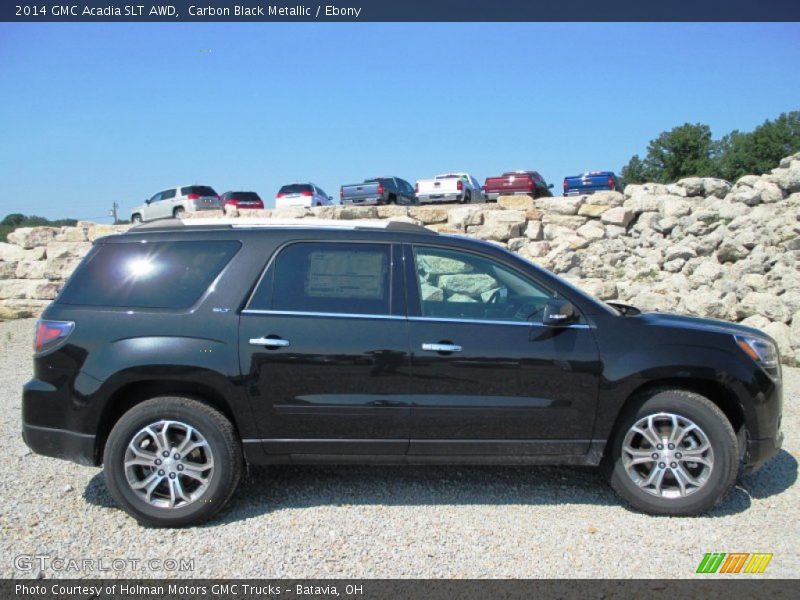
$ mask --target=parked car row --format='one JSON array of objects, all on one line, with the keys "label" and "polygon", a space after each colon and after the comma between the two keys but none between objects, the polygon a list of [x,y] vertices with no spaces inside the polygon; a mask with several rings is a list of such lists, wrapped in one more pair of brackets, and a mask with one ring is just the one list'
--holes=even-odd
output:
[{"label": "parked car row", "polygon": [[[435,203],[475,203],[496,201],[500,195],[527,194],[535,198],[552,196],[552,188],[537,171],[507,171],[498,176],[487,177],[482,186],[472,174],[464,172],[443,173],[428,179],[418,179],[413,187],[406,179],[394,176],[385,176],[366,179],[362,182],[343,185],[340,189],[340,203],[344,205],[382,205],[386,204],[409,205]],[[229,206],[250,209],[264,209],[264,203],[257,193],[252,191],[229,191],[219,196],[210,185],[188,185],[162,190],[131,211],[131,222],[138,223],[164,218],[177,218],[188,212],[219,209]],[[308,182],[287,184],[281,187],[275,198],[275,208],[325,206],[335,204],[335,200],[316,184]],[[563,184],[564,196],[592,193],[603,190],[621,190],[621,183],[612,171],[593,171],[577,176],[565,177]]]}]

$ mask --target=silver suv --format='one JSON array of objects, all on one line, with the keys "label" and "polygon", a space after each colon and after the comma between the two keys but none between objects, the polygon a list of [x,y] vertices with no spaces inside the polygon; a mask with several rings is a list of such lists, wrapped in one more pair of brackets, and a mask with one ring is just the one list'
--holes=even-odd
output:
[{"label": "silver suv", "polygon": [[156,194],[142,204],[133,209],[131,215],[131,221],[133,224],[165,218],[179,218],[186,212],[221,209],[222,205],[220,198],[212,187],[201,185],[191,185],[167,189]]}]

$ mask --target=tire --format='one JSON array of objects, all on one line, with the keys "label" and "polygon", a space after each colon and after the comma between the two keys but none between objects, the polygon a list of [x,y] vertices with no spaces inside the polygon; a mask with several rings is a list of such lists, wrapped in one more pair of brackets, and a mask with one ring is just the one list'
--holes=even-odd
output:
[{"label": "tire", "polygon": [[[121,417],[110,433],[104,450],[104,473],[108,489],[118,504],[142,525],[158,527],[180,527],[198,524],[214,516],[227,502],[235,491],[241,476],[243,464],[241,447],[231,422],[218,411],[196,400],[180,397],[158,397],[146,401],[132,408]],[[165,459],[162,453],[163,442],[155,444],[156,437],[145,432],[148,427],[156,434],[164,431],[169,441],[169,453],[179,450],[184,442],[197,446],[178,461],[173,461],[175,454]],[[158,458],[158,466],[148,458],[126,470],[125,462],[134,457],[128,444],[133,444],[144,454]],[[138,484],[157,481],[149,500],[145,496],[150,486],[144,484],[139,492],[133,488],[128,478]],[[168,472],[174,474],[177,484],[171,484]],[[203,483],[195,476],[188,475],[190,470],[201,476]],[[184,499],[179,498],[175,488],[181,489]],[[158,427],[165,422],[170,422],[169,428]],[[188,435],[185,426],[192,428],[193,432]],[[174,507],[169,505],[174,499]]]},{"label": "tire", "polygon": [[185,209],[181,207],[178,207],[173,210],[173,218],[182,218],[185,213]]},{"label": "tire", "polygon": [[131,219],[131,223],[135,225],[140,224],[142,223],[142,219],[141,215],[137,213],[137,214],[132,215]]},{"label": "tire", "polygon": [[470,204],[471,202],[471,193],[467,190],[465,192],[463,200],[460,202],[463,204]]},{"label": "tire", "polygon": [[[729,491],[736,479],[739,470],[740,456],[737,439],[730,422],[721,410],[707,398],[687,390],[665,388],[653,392],[638,402],[621,421],[612,439],[610,451],[604,464],[611,486],[620,497],[636,509],[651,515],[690,516],[702,514],[715,506]],[[654,432],[659,434],[654,441],[669,442],[668,436],[677,421],[679,431],[688,428],[671,450],[668,443],[662,443],[662,450],[647,441],[647,436],[633,431],[634,424],[644,433],[648,417],[655,417],[652,421]],[[645,486],[656,470],[654,480],[660,480],[660,489],[655,488],[655,482]],[[692,449],[699,460],[695,462],[686,459]],[[639,452],[637,457],[629,452],[623,452],[623,447]],[[656,467],[662,467],[663,475],[659,477]],[[631,464],[632,458],[637,458],[641,464]],[[688,474],[692,479],[684,479],[680,473]],[[699,452],[708,443],[710,450]]]},{"label": "tire", "polygon": [[397,200],[396,196],[392,195],[391,194],[388,198],[388,204],[391,205],[395,205],[397,204]]}]

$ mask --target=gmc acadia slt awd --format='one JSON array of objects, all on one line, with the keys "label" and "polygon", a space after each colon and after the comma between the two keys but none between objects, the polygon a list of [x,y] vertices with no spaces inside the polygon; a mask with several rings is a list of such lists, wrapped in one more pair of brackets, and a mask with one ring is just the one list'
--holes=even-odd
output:
[{"label": "gmc acadia slt awd", "polygon": [[774,341],[760,331],[727,322],[637,311],[631,307],[601,303],[550,273],[490,243],[438,234],[411,224],[391,222],[235,221],[158,222],[98,240],[36,327],[34,378],[23,387],[23,438],[36,453],[104,467],[108,488],[118,503],[143,524],[180,527],[212,517],[233,494],[245,464],[308,463],[431,464],[560,464],[604,466],[615,492],[635,507],[650,514],[692,515],[707,511],[729,491],[742,465],[752,470],[776,453],[781,443],[781,370]]}]

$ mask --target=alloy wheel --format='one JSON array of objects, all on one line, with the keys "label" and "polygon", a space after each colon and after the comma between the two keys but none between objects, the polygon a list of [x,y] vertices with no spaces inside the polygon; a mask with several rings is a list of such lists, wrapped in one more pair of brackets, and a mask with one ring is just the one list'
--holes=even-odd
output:
[{"label": "alloy wheel", "polygon": [[621,454],[624,469],[633,482],[642,490],[650,494],[665,498],[680,498],[695,493],[705,485],[714,467],[713,448],[706,433],[695,423],[688,418],[675,414],[662,412],[643,417],[633,424],[623,440]]},{"label": "alloy wheel", "polygon": [[201,497],[209,486],[214,470],[213,454],[207,440],[198,430],[183,422],[166,420],[161,420],[144,427],[134,435],[127,447],[124,459],[125,477],[130,488],[145,502],[155,507],[171,509],[184,507]]}]

